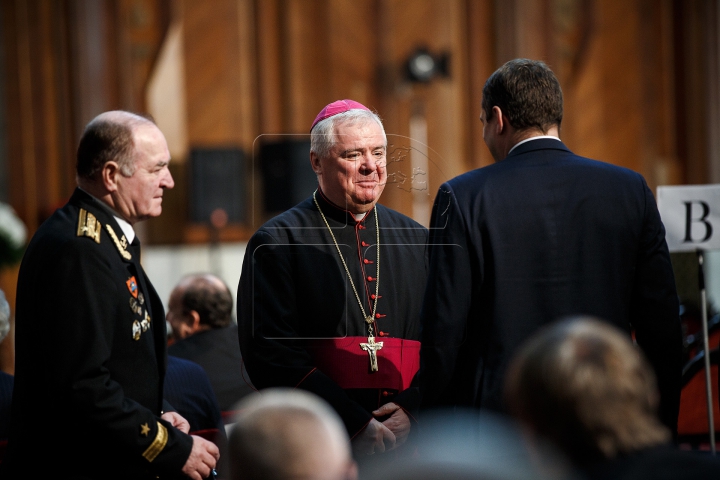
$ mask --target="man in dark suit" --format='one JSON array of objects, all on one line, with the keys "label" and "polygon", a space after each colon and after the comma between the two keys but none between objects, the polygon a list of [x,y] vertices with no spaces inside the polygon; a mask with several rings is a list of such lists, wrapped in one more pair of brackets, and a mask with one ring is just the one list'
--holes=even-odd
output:
[{"label": "man in dark suit", "polygon": [[168,167],[170,156],[164,136],[151,120],[126,112],[114,111],[101,114],[88,124],[80,141],[77,158],[78,185],[69,202],[50,217],[36,232],[25,253],[18,279],[16,314],[16,371],[5,478],[151,479],[184,476],[198,480],[208,476],[218,457],[218,447],[204,439],[187,435],[190,425],[163,400],[163,381],[166,365],[166,331],[162,303],[140,264],[140,246],[132,226],[137,222],[161,214],[163,190],[174,186]]},{"label": "man in dark suit", "polygon": [[483,138],[497,163],[459,176],[441,186],[435,201],[430,232],[430,269],[422,315],[423,323],[421,388],[424,406],[461,405],[502,410],[502,385],[507,363],[518,345],[543,325],[565,315],[586,314],[603,318],[629,333],[633,329],[658,378],[661,395],[661,418],[672,429],[676,428],[680,392],[681,336],[676,290],[663,228],[652,193],[639,173],[574,155],[558,138],[562,116],[562,93],[557,78],[542,61],[512,60],[493,73],[484,86],[482,104]]},{"label": "man in dark suit", "polygon": [[210,380],[221,410],[226,418],[235,405],[241,398],[255,390],[245,372],[238,342],[238,327],[232,320],[233,298],[226,284],[216,276],[208,274],[197,274],[184,277],[173,290],[169,299],[167,319],[171,326],[176,342],[169,347],[168,354],[174,356],[195,362],[203,368]]}]

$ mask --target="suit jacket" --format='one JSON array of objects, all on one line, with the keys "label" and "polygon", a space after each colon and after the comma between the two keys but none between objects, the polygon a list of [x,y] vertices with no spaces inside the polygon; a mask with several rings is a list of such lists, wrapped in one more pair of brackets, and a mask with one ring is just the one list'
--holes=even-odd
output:
[{"label": "suit jacket", "polygon": [[[168,358],[167,373],[164,380],[165,399],[174,407],[177,412],[187,420],[190,425],[190,432],[217,429],[220,437],[225,437],[224,428],[219,406],[208,377],[205,371],[201,366],[194,362],[169,355]],[[219,444],[219,437],[215,442]]]},{"label": "suit jacket", "polygon": [[[368,329],[336,247],[311,197],[295,207],[267,222],[253,235],[247,247],[238,292],[238,319],[241,351],[253,383],[258,388],[281,386],[304,388],[322,397],[338,412],[351,436],[355,435],[373,418],[370,412],[385,403],[394,402],[410,412],[419,406],[419,390],[414,384],[403,390],[380,388],[341,388],[337,377],[320,368],[310,349],[314,341],[358,337],[367,338]],[[360,221],[356,221],[351,213],[334,206],[318,191],[316,198],[333,231],[366,312],[371,313],[376,288],[377,234],[374,215],[378,215],[380,230],[380,263],[379,293],[374,331],[379,341],[394,339],[418,341],[420,333],[419,316],[426,276],[426,250],[427,230],[409,218],[379,204]],[[368,355],[354,342],[350,352],[338,352],[334,364],[344,366],[345,354],[361,357],[362,366],[369,365]],[[373,374],[364,369],[361,374],[364,380],[370,380]],[[388,352],[379,350],[379,358]]]},{"label": "suit jacket", "polygon": [[245,396],[255,391],[244,368],[238,342],[238,326],[234,324],[224,328],[207,330],[178,341],[168,348],[168,354],[194,362],[201,366],[206,372],[216,396],[221,412],[230,412],[238,401]]},{"label": "suit jacket", "polygon": [[503,161],[456,177],[440,187],[433,209],[430,244],[430,269],[423,309],[422,394],[425,407],[444,404],[502,409],[502,387],[506,366],[519,345],[544,325],[564,316],[584,314],[602,318],[627,331],[635,330],[637,340],[655,369],[660,386],[662,420],[672,428],[676,426],[679,402],[682,344],[678,300],[663,227],[653,196],[641,175],[628,169],[576,156],[562,142],[552,139],[536,139],[518,146]]},{"label": "suit jacket", "polygon": [[163,381],[166,365],[166,330],[162,303],[139,263],[139,248],[129,245],[107,206],[77,188],[67,205],[55,212],[38,230],[30,242],[21,265],[18,282],[16,314],[16,366],[10,438],[6,460],[10,471],[7,478],[53,478],[58,476],[97,479],[166,477],[179,473],[189,455],[193,440],[159,418],[163,409]]}]

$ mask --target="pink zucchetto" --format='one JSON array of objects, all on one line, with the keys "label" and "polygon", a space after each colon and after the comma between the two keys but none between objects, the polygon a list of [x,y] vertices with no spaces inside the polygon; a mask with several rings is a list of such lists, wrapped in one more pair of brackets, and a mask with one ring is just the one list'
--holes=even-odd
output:
[{"label": "pink zucchetto", "polygon": [[333,102],[324,107],[317,116],[311,126],[311,132],[315,125],[319,122],[335,115],[349,111],[349,110],[358,109],[369,111],[369,109],[360,103],[349,99],[344,99]]}]

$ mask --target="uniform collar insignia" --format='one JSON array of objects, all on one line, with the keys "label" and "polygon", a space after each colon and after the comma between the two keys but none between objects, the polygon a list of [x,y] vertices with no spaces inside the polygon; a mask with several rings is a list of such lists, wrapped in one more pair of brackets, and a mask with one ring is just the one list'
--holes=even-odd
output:
[{"label": "uniform collar insignia", "polygon": [[[118,238],[113,228],[109,224],[105,224],[105,226],[111,239],[115,245],[122,257],[126,260],[131,260],[132,256],[130,252],[126,250],[126,249]],[[127,241],[123,235],[124,244],[127,244]]]},{"label": "uniform collar insignia", "polygon": [[76,235],[79,236],[85,236],[93,239],[96,243],[100,243],[101,224],[93,214],[81,208],[79,214],[78,225]]}]

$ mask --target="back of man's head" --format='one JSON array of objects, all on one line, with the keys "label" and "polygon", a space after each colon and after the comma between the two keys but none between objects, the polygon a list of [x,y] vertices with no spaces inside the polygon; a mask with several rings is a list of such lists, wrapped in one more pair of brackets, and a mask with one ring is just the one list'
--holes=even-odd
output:
[{"label": "back of man's head", "polygon": [[76,169],[78,180],[93,181],[108,161],[116,161],[122,174],[127,177],[132,176],[135,170],[135,148],[133,134],[135,128],[142,125],[155,125],[152,119],[129,112],[117,110],[102,113],[89,122],[85,128],[78,147]]},{"label": "back of man's head", "polygon": [[229,440],[231,480],[328,479],[326,480],[356,479],[357,468],[351,456],[350,443],[344,427],[337,414],[321,399],[307,392],[287,389],[268,389],[246,397],[235,407],[239,412]]},{"label": "back of man's head", "polygon": [[198,312],[200,325],[207,326],[214,329],[227,327],[232,322],[233,297],[226,284],[219,278],[210,274],[195,274],[184,278],[176,288],[181,291],[180,300],[184,312]]},{"label": "back of man's head", "polygon": [[526,343],[514,358],[506,377],[505,396],[509,410],[532,430],[550,439],[578,466],[664,443],[670,439],[670,434],[661,424],[656,415],[658,396],[654,374],[639,349],[633,345],[628,335],[605,322],[588,318],[575,318],[554,324],[540,332]]},{"label": "back of man's head", "polygon": [[558,79],[544,62],[526,59],[514,59],[506,63],[492,74],[485,83],[483,90],[482,108],[488,121],[492,119],[493,107],[497,105],[513,127],[518,130],[530,130],[535,129],[546,133],[553,126],[560,127],[563,115],[563,95]]}]

